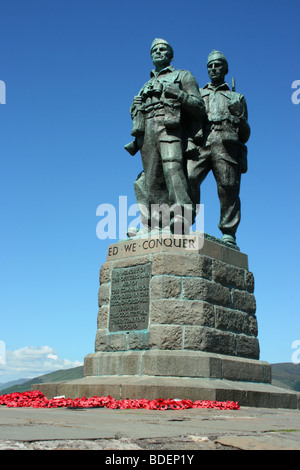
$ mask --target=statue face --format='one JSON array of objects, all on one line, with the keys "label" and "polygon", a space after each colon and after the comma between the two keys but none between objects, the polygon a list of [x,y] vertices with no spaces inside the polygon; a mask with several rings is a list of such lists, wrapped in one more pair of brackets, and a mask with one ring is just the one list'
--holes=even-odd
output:
[{"label": "statue face", "polygon": [[223,61],[219,60],[214,60],[209,63],[207,67],[208,69],[208,74],[210,78],[212,83],[215,84],[223,83],[224,82],[224,78],[227,72],[227,67],[225,63]]},{"label": "statue face", "polygon": [[165,67],[169,65],[171,61],[172,58],[172,54],[170,48],[165,44],[157,44],[152,48],[151,53],[152,60],[155,67]]}]

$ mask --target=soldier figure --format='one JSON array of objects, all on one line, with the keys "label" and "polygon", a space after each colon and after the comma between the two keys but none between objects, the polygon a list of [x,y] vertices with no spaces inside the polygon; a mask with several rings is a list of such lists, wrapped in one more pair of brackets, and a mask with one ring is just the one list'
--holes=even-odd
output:
[{"label": "soldier figure", "polygon": [[204,130],[204,138],[200,148],[200,156],[190,158],[187,163],[190,188],[194,204],[200,204],[200,186],[210,170],[212,170],[217,183],[218,194],[220,202],[220,217],[219,228],[223,234],[222,240],[230,246],[236,247],[236,233],[240,220],[240,198],[239,198],[241,174],[247,172],[247,149],[245,145],[250,135],[250,128],[247,121],[248,117],[245,98],[241,94],[231,91],[224,79],[228,71],[228,64],[226,58],[221,52],[214,50],[209,54],[207,64],[208,72],[211,82],[204,86],[200,91],[205,104],[207,119]]},{"label": "soldier figure", "polygon": [[[201,132],[201,120],[204,115],[204,104],[200,94],[198,85],[192,74],[187,71],[174,69],[170,64],[173,59],[173,49],[164,39],[154,39],[151,48],[151,56],[155,68],[151,73],[151,78],[142,88],[139,93],[134,99],[130,110],[133,123],[132,134],[136,139],[125,147],[133,156],[140,149],[143,166],[143,171],[138,177],[134,185],[136,197],[140,210],[142,222],[144,226],[141,232],[129,230],[129,237],[142,233],[149,233],[150,229],[167,229],[174,233],[184,233],[192,223],[192,215],[186,211],[194,212],[194,206],[190,196],[186,172],[186,155],[196,149],[197,137]],[[166,214],[162,210],[163,206],[173,209]]]}]

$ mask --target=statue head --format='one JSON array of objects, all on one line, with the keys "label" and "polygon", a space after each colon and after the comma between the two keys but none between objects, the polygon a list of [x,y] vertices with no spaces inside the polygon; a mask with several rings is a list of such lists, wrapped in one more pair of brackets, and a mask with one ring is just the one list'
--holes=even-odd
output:
[{"label": "statue head", "polygon": [[170,64],[174,57],[173,50],[169,43],[165,40],[160,38],[156,38],[152,43],[150,52],[153,63],[155,67],[161,69],[169,65],[171,65]]},{"label": "statue head", "polygon": [[228,63],[224,54],[219,51],[213,50],[209,55],[207,61],[207,65],[208,73],[212,83],[217,85],[223,83],[225,77],[228,72]]}]

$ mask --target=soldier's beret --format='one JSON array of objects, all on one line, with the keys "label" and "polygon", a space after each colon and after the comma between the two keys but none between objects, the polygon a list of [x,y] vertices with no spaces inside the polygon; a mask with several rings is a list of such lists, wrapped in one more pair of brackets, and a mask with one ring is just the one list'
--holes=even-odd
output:
[{"label": "soldier's beret", "polygon": [[213,50],[208,56],[207,62],[207,66],[211,61],[216,60],[220,60],[224,61],[228,66],[227,60],[224,54],[219,51],[215,50]]},{"label": "soldier's beret", "polygon": [[173,51],[173,49],[169,43],[165,40],[161,38],[157,38],[152,42],[151,47],[150,53],[152,53],[152,49],[158,44],[163,44],[167,45],[170,49],[172,53],[172,58],[174,54]]}]

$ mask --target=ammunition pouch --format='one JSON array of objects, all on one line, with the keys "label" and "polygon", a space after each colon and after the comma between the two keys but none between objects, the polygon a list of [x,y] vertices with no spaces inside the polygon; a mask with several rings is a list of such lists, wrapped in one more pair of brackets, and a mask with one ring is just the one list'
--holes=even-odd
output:
[{"label": "ammunition pouch", "polygon": [[180,126],[181,120],[181,104],[175,100],[170,98],[165,98],[164,101],[164,123],[166,128],[171,129],[177,128]]}]

